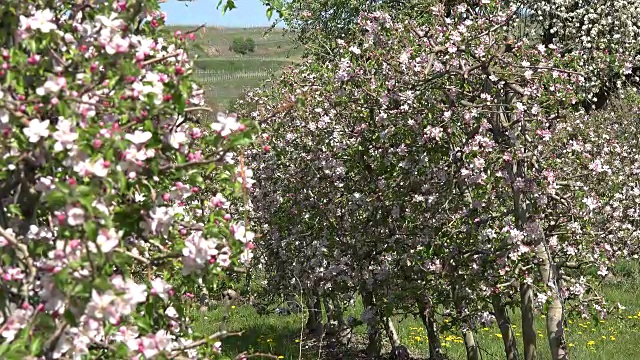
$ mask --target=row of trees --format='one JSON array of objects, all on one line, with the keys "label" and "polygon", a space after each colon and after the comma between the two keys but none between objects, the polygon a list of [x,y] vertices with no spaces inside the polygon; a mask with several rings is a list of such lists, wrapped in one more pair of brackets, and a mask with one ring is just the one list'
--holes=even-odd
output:
[{"label": "row of trees", "polygon": [[[340,307],[356,293],[367,307],[361,318],[369,327],[368,354],[379,355],[382,335],[386,333],[397,357],[404,353],[389,317],[398,312],[419,313],[428,333],[431,359],[442,355],[437,332],[450,325],[462,332],[469,360],[480,358],[473,334],[479,323],[496,320],[501,330],[506,359],[536,359],[538,345],[533,321],[535,312],[545,313],[548,345],[553,359],[569,359],[564,324],[570,314],[605,316],[613,308],[597,293],[597,284],[619,257],[637,256],[638,241],[640,146],[635,120],[640,98],[629,82],[634,80],[640,28],[633,18],[637,3],[551,1],[537,2],[482,2],[431,1],[381,2],[324,0],[315,2],[292,1],[286,13],[289,27],[299,34],[308,54],[305,63],[285,71],[271,87],[252,91],[239,104],[245,115],[262,120],[262,144],[251,153],[250,162],[255,171],[252,222],[259,226],[255,264],[268,274],[268,289],[289,293],[306,292],[310,309],[318,309],[322,297],[332,325],[343,326]],[[518,350],[509,319],[521,313],[524,347]],[[312,310],[308,327],[313,330],[321,319]],[[617,105],[601,110],[613,95]],[[523,7],[531,16],[522,19]]]}]

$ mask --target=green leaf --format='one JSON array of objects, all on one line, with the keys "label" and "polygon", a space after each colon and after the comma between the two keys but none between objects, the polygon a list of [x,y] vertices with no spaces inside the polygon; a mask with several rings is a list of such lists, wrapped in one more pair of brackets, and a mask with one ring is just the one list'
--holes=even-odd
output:
[{"label": "green leaf", "polygon": [[2,342],[4,343],[0,344],[0,358],[5,358],[6,355],[9,350],[10,344],[9,342]]},{"label": "green leaf", "polygon": [[81,185],[76,188],[76,193],[81,197],[82,197],[93,194],[92,193],[92,188],[88,186],[84,185]]},{"label": "green leaf", "polygon": [[41,350],[42,344],[42,338],[38,337],[31,342],[30,349],[30,354],[33,356],[35,356],[39,354]]},{"label": "green leaf", "polygon": [[199,186],[201,186],[204,184],[204,180],[202,176],[199,172],[193,172],[195,173],[191,173],[189,177],[190,181],[190,182],[194,183]]},{"label": "green leaf", "polygon": [[63,207],[66,203],[68,196],[61,191],[59,191],[55,190],[46,195],[46,199],[47,203],[49,203],[50,206],[54,208],[58,208]]},{"label": "green leaf", "polygon": [[97,227],[94,221],[88,221],[84,223],[84,228],[86,232],[89,239],[94,241],[97,237]]},{"label": "green leaf", "polygon": [[74,327],[77,326],[77,320],[75,315],[68,309],[64,312],[63,316],[66,322],[72,326]]},{"label": "green leaf", "polygon": [[127,187],[127,179],[123,171],[118,173],[119,181],[119,189],[121,194],[122,194],[126,193]]},{"label": "green leaf", "polygon": [[238,138],[233,138],[230,144],[230,147],[233,148],[250,145],[251,143],[252,145],[253,141],[251,138],[247,137],[236,137]]},{"label": "green leaf", "polygon": [[91,193],[90,193],[82,195],[78,199],[78,200],[88,211],[91,215],[93,212],[93,197]]}]

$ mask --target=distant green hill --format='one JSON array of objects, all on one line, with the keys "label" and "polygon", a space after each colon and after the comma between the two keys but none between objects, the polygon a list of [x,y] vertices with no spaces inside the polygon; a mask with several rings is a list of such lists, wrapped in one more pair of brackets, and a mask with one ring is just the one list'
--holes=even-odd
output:
[{"label": "distant green hill", "polygon": [[[231,28],[207,27],[194,32],[196,38],[190,45],[189,50],[194,58],[195,72],[205,90],[208,105],[217,110],[224,110],[236,99],[240,96],[244,89],[259,86],[271,74],[278,71],[283,67],[300,61],[301,49],[296,50],[290,34],[281,29],[257,28]],[[253,39],[256,45],[255,52],[244,55],[239,55],[229,50],[232,40],[237,37]],[[172,33],[176,31],[189,32],[198,26],[171,26],[166,29]]]}]

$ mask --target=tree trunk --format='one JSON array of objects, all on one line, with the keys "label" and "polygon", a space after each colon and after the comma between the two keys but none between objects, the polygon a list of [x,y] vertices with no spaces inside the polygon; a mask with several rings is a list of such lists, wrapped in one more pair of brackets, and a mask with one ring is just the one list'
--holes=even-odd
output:
[{"label": "tree trunk", "polygon": [[533,291],[532,286],[523,281],[520,287],[521,304],[522,322],[522,326],[524,357],[525,360],[537,360],[536,345],[536,334],[534,320]]},{"label": "tree trunk", "polygon": [[366,290],[361,291],[362,295],[363,304],[365,308],[365,311],[370,311],[373,315],[371,319],[367,322],[367,327],[368,343],[366,348],[366,352],[369,358],[377,358],[380,356],[382,349],[382,340],[379,322],[379,315],[375,306],[372,292]]},{"label": "tree trunk", "polygon": [[473,333],[471,330],[463,330],[463,338],[467,356],[467,360],[479,360],[480,358],[479,354],[479,350],[475,341]]},{"label": "tree trunk", "polygon": [[334,313],[334,309],[330,300],[328,296],[327,297],[326,295],[322,297],[322,301],[325,313],[326,313],[326,318],[327,322],[326,327],[326,332],[329,336],[330,335],[334,334],[337,329],[333,322],[333,319],[335,315]]},{"label": "tree trunk", "polygon": [[391,318],[386,316],[383,320],[384,328],[392,348],[391,353],[391,358],[398,360],[405,360],[409,358],[409,353],[407,348],[401,344],[401,342]]},{"label": "tree trunk", "polygon": [[338,297],[332,296],[324,299],[325,310],[327,313],[328,330],[327,332],[334,336],[337,341],[342,344],[348,344],[351,333],[349,328],[348,328],[344,319],[344,314],[342,305]]},{"label": "tree trunk", "polygon": [[499,295],[493,295],[492,299],[492,303],[495,315],[502,337],[506,356],[506,360],[518,360],[517,351],[517,343],[512,330],[511,325],[506,309],[501,300]]},{"label": "tree trunk", "polygon": [[566,360],[569,358],[564,335],[563,312],[563,305],[559,297],[559,290],[556,284],[556,269],[548,252],[543,239],[536,247],[536,255],[539,260],[538,268],[543,282],[548,286],[551,291],[552,295],[549,302],[546,317],[546,327],[548,340],[552,357],[553,360]]},{"label": "tree trunk", "polygon": [[437,326],[433,312],[431,310],[431,303],[424,299],[418,299],[417,303],[420,317],[426,330],[429,347],[429,360],[440,360],[442,357],[442,349]]},{"label": "tree trunk", "polygon": [[308,318],[307,322],[305,326],[306,330],[311,334],[317,335],[321,334],[323,330],[322,321],[321,300],[319,294],[315,289],[309,295],[307,303],[308,305]]},{"label": "tree trunk", "polygon": [[344,310],[342,304],[339,299],[335,297],[331,299],[331,302],[333,306],[333,315],[332,320],[336,322],[339,328],[339,329],[343,329],[346,327],[346,323],[344,319]]}]

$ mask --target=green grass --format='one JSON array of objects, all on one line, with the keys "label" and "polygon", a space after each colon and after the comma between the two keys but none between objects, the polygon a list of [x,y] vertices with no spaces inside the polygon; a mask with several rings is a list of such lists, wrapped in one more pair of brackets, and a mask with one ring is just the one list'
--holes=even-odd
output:
[{"label": "green grass", "polygon": [[227,59],[229,58],[209,58],[205,59],[198,59],[194,61],[195,67],[205,70],[211,70],[217,72],[231,72],[254,71],[276,71],[285,66],[291,65],[295,62],[291,60],[278,60],[247,58]]},{"label": "green grass", "polygon": [[205,86],[205,95],[206,103],[215,110],[224,110],[229,109],[232,103],[243,93],[244,89],[250,88],[254,88],[260,85],[266,78],[259,77],[255,78],[244,78],[220,81],[214,83],[210,83]]},{"label": "green grass", "polygon": [[[635,276],[604,285],[603,292],[609,304],[620,303],[627,307],[618,314],[612,314],[608,319],[601,321],[590,319],[570,318],[566,334],[572,359],[589,360],[626,360],[638,358],[640,339],[640,278]],[[275,354],[286,359],[298,359],[302,345],[302,359],[319,359],[317,341],[299,337],[305,320],[302,315],[281,316],[273,314],[261,316],[250,306],[244,305],[231,310],[230,317],[226,325],[228,331],[244,331],[242,336],[225,339],[223,343],[223,353],[231,358],[243,351]],[[428,347],[425,332],[419,319],[397,317],[394,321],[402,341],[409,349],[412,355],[419,358],[428,358]],[[483,359],[504,359],[504,352],[499,329],[495,326],[477,329],[476,334],[476,341],[480,347]],[[221,329],[222,310],[217,309],[208,312],[196,313],[195,331],[205,334],[211,334]],[[466,359],[465,352],[460,333],[447,333],[440,336],[449,359]],[[536,320],[538,335],[539,359],[544,360],[550,359],[544,326],[545,318],[540,315]],[[366,328],[361,325],[355,329],[353,344],[363,344]],[[519,350],[522,351],[522,340],[519,320],[514,316],[513,329],[519,341]],[[362,309],[362,304],[358,302],[353,308],[347,309],[347,315],[358,317]],[[625,270],[632,274],[637,274],[639,267],[633,266]],[[326,355],[319,358],[331,359],[333,355]],[[342,359],[351,359],[347,355]]]},{"label": "green grass", "polygon": [[[292,65],[300,60],[301,50],[294,48],[291,36],[281,29],[253,28],[224,28],[208,27],[203,31],[196,32],[196,39],[190,47],[191,53],[196,55],[194,62],[196,69],[214,72],[217,76],[205,75],[199,75],[204,89],[207,105],[216,111],[229,109],[230,105],[240,96],[245,89],[257,87],[266,80],[271,73],[276,73],[285,66]],[[229,46],[235,37],[251,37],[256,43],[256,52],[245,55],[238,55],[228,50]],[[186,32],[198,26],[172,26],[167,29],[172,33],[176,31]],[[227,74],[232,75],[239,73],[253,73],[250,77],[223,76]]]},{"label": "green grass", "polygon": [[[237,56],[229,50],[229,46],[235,37],[252,38],[256,44],[255,52],[245,55],[245,57],[274,58],[294,58],[299,57],[300,49],[294,49],[293,42],[290,34],[281,29],[255,28],[244,29],[242,28],[228,28],[208,27],[204,30],[196,32],[196,40],[191,43],[193,51],[200,57],[222,57]],[[172,26],[167,28],[171,32],[180,31],[184,32],[192,30],[197,26]]]}]

